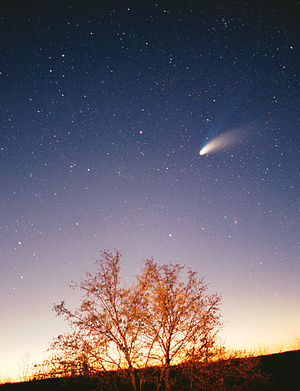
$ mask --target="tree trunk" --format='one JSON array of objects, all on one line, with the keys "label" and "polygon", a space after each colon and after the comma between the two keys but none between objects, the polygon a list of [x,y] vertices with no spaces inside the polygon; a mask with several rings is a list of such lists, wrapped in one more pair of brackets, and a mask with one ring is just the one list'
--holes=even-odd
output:
[{"label": "tree trunk", "polygon": [[189,391],[192,391],[193,389],[193,365],[191,362],[189,365],[188,363],[187,371],[189,372],[189,376],[190,382]]},{"label": "tree trunk", "polygon": [[166,368],[165,375],[165,379],[164,377],[165,383],[165,391],[170,391],[170,367],[169,364]]},{"label": "tree trunk", "polygon": [[164,375],[165,369],[165,367],[160,367],[160,374],[156,389],[156,391],[159,391],[161,387],[162,380]]},{"label": "tree trunk", "polygon": [[130,378],[132,386],[133,391],[137,391],[136,381],[134,372],[134,368],[132,367],[129,368],[130,374]]}]

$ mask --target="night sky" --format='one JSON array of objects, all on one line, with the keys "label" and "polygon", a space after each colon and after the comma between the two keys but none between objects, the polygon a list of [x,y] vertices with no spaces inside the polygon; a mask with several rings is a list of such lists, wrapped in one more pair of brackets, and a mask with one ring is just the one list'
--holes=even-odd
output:
[{"label": "night sky", "polygon": [[[299,169],[300,165],[299,2],[229,1],[113,1],[94,1],[8,1],[0,10],[1,31],[0,100],[1,127],[0,134],[0,332],[0,380],[19,375],[22,358],[28,353],[33,361],[39,360],[53,338],[65,329],[65,323],[52,312],[52,305],[65,299],[71,307],[79,297],[67,286],[72,280],[81,281],[87,271],[95,270],[94,260],[100,256],[101,250],[117,248],[122,254],[122,275],[129,283],[142,266],[145,259],[153,256],[158,263],[180,263],[189,265],[210,283],[210,291],[222,293],[222,312],[225,324],[221,337],[231,347],[275,351],[292,348],[300,332]],[[200,156],[200,149],[219,138],[220,147]]]}]

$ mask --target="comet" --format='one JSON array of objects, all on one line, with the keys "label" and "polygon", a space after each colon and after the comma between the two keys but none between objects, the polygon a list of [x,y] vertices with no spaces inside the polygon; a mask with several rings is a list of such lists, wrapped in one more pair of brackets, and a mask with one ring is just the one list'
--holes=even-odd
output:
[{"label": "comet", "polygon": [[242,132],[239,130],[233,130],[226,133],[220,135],[207,142],[201,149],[199,153],[201,156],[220,151],[220,150],[224,150],[241,142],[242,140],[241,136]]}]

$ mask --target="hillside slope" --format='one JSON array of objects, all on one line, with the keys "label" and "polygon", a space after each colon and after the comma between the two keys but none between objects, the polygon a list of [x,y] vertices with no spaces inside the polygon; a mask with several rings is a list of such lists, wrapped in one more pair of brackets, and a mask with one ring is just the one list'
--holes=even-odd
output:
[{"label": "hillside slope", "polygon": [[[268,355],[258,356],[262,364],[262,371],[270,375],[270,384],[260,389],[259,391],[300,391],[300,350]],[[34,381],[19,383],[9,383],[0,385],[0,391],[57,391],[62,390],[69,391],[91,391],[97,389],[92,381],[83,381],[80,379],[65,383],[64,379],[45,379],[47,380]]]}]

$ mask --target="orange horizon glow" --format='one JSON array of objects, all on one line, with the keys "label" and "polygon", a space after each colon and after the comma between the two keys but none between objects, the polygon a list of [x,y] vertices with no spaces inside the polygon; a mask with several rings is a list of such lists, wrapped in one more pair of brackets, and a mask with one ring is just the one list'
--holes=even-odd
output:
[{"label": "orange horizon glow", "polygon": [[[246,355],[257,356],[274,354],[292,351],[296,350],[300,350],[300,338],[296,337],[290,341],[283,344],[274,343],[273,345],[267,345],[259,343],[256,345],[249,344],[233,345],[229,343],[225,343],[223,344],[229,351],[234,352],[240,352]],[[0,384],[11,383],[16,383],[26,381],[32,379],[34,375],[34,371],[29,371],[27,376],[24,377],[20,374],[21,368],[20,368],[22,356],[19,357],[19,362],[14,365],[10,361],[10,365],[6,362],[0,362],[1,373],[0,376]],[[36,354],[34,357],[30,357],[30,362],[31,366],[41,363],[48,356],[44,354],[39,357]]]}]

